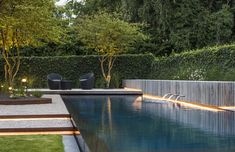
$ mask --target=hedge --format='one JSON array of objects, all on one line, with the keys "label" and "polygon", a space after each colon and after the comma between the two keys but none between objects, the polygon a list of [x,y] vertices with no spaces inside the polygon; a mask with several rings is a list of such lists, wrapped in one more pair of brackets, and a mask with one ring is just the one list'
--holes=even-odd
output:
[{"label": "hedge", "polygon": [[[22,63],[18,75],[18,79],[23,77],[27,77],[31,82],[32,86],[30,87],[35,87],[40,88],[47,87],[46,76],[52,72],[61,74],[65,79],[69,79],[74,81],[77,88],[78,84],[79,76],[86,73],[90,72],[94,72],[96,77],[96,87],[104,87],[104,82],[102,78],[98,56],[61,56],[63,57],[56,56],[51,57],[22,57],[21,59]],[[148,78],[152,68],[151,67],[154,60],[154,56],[150,54],[144,55],[125,55],[117,56],[113,69],[113,79],[112,84],[114,88],[121,84],[121,80],[129,78],[131,79],[140,78]],[[0,67],[1,78],[4,78],[3,71],[3,62],[1,62],[1,69]]]},{"label": "hedge", "polygon": [[[170,79],[193,80],[230,80],[235,81],[235,45],[226,45],[224,46],[219,46],[188,51],[178,54],[172,54],[171,56],[158,58],[153,56],[152,54],[132,55],[122,55],[117,57],[113,70],[112,83],[112,87],[119,87],[122,79]],[[22,57],[22,64],[17,78],[27,77],[31,81],[32,87],[47,87],[46,78],[47,74],[54,72],[59,73],[66,79],[74,80],[77,88],[79,76],[88,72],[93,71],[96,77],[96,87],[104,87],[104,81],[101,75],[100,64],[97,56],[55,56],[51,57]],[[3,62],[1,62],[0,74],[2,79],[4,78],[3,73]]]},{"label": "hedge", "polygon": [[154,64],[154,68],[151,77],[155,79],[168,79],[203,80],[230,80],[235,81],[235,45],[225,45],[223,46],[217,46],[213,47],[205,48],[198,50],[187,51],[179,54],[174,54],[168,57],[156,58]]}]

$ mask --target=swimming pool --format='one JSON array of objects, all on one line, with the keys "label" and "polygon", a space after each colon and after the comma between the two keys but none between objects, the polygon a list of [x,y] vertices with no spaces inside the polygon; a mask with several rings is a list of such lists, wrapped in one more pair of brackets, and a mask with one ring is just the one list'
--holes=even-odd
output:
[{"label": "swimming pool", "polygon": [[82,134],[82,135],[92,152],[174,152],[184,152],[188,151],[193,152],[203,151],[208,152],[230,152],[235,151],[235,116],[233,112],[216,112],[180,107],[170,103],[156,103],[142,102],[140,97],[135,96],[62,96],[68,109],[78,126]]}]

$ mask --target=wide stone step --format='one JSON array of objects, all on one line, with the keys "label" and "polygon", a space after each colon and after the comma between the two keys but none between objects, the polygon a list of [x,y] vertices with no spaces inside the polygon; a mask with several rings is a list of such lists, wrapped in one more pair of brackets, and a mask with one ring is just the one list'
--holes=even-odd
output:
[{"label": "wide stone step", "polygon": [[23,119],[19,120],[15,119],[9,120],[1,120],[0,123],[0,129],[7,128],[25,128],[23,129],[30,128],[62,128],[73,127],[73,126],[70,119],[49,119],[47,120],[46,118],[42,120],[38,119],[31,120]]},{"label": "wide stone step", "polygon": [[35,120],[28,119],[30,120],[24,119],[26,120],[22,119],[18,120],[18,119],[5,120],[1,119],[0,122],[0,135],[18,135],[37,134],[68,134],[66,135],[73,134],[80,134],[80,133],[73,125],[70,119],[50,119],[48,121],[45,117],[43,120],[39,119],[33,119]]}]

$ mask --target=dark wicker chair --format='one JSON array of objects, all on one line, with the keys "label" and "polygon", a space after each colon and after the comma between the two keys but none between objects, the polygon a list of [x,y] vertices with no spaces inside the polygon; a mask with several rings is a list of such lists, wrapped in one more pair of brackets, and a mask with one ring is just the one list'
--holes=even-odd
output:
[{"label": "dark wicker chair", "polygon": [[61,85],[62,77],[61,75],[54,73],[52,73],[47,76],[48,84],[49,89],[56,90],[57,90],[61,89]]},{"label": "dark wicker chair", "polygon": [[94,86],[94,82],[95,78],[94,77],[94,73],[90,73],[86,74],[82,76],[79,78],[80,84],[81,89],[92,89]]}]

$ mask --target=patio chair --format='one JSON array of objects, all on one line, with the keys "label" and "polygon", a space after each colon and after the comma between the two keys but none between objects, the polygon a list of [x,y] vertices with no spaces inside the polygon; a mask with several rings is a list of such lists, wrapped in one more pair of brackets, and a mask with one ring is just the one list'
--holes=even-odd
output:
[{"label": "patio chair", "polygon": [[47,76],[48,84],[49,89],[56,90],[57,90],[61,89],[61,85],[62,77],[61,75],[54,73],[52,73]]},{"label": "patio chair", "polygon": [[94,73],[88,73],[84,75],[79,78],[80,84],[81,89],[92,89],[94,86],[94,81],[95,77],[94,79]]}]

